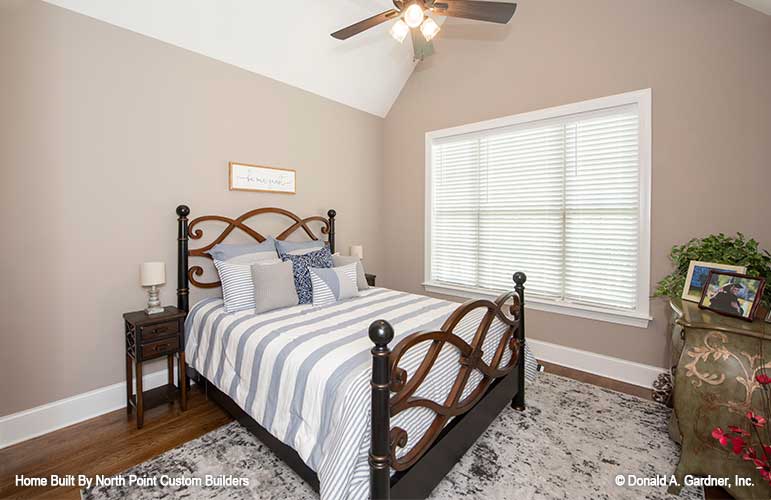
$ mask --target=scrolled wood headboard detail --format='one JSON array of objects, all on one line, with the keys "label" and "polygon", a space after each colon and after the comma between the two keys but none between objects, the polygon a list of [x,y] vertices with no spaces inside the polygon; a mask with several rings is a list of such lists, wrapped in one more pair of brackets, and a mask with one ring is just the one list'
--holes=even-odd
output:
[{"label": "scrolled wood headboard detail", "polygon": [[[203,282],[197,280],[195,276],[201,276],[204,271],[202,267],[197,265],[190,267],[188,263],[189,257],[196,257],[211,258],[207,252],[216,245],[223,242],[235,229],[239,229],[259,243],[265,241],[265,236],[246,225],[245,221],[260,214],[276,214],[285,216],[294,222],[274,238],[284,240],[300,229],[312,240],[322,239],[311,230],[308,224],[314,222],[321,223],[320,233],[327,236],[327,241],[331,252],[335,253],[335,223],[336,211],[331,209],[327,213],[327,218],[320,216],[314,216],[302,218],[287,210],[274,207],[259,208],[245,213],[234,219],[219,215],[205,215],[188,222],[190,208],[186,205],[180,205],[175,209],[178,217],[178,286],[177,290],[178,308],[189,311],[189,284],[202,288],[215,288],[221,285],[221,281]],[[189,240],[200,240],[205,232],[198,225],[207,221],[219,221],[228,225],[210,244],[196,249],[189,250]]]}]

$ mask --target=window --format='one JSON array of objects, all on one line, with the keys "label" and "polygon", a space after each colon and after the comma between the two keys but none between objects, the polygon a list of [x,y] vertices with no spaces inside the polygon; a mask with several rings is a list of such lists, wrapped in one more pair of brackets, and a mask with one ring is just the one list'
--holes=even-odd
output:
[{"label": "window", "polygon": [[527,273],[528,304],[534,308],[646,327],[649,313],[650,90],[629,93],[430,133],[426,134],[427,170],[426,290],[464,296],[492,296],[512,288],[511,273],[521,270]]}]

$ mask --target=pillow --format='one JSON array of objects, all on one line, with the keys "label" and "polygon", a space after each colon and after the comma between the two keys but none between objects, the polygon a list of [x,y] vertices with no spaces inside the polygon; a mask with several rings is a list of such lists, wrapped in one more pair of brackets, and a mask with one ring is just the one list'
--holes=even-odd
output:
[{"label": "pillow", "polygon": [[298,304],[298,296],[295,288],[292,262],[280,262],[266,265],[258,263],[251,266],[251,273],[254,290],[255,313],[261,313],[280,308],[293,306]]},{"label": "pillow", "polygon": [[251,264],[259,261],[277,259],[276,246],[275,248],[274,238],[270,237],[261,243],[237,244],[217,244],[207,252],[213,259],[234,264]]},{"label": "pillow", "polygon": [[312,286],[308,269],[309,267],[322,268],[327,268],[332,267],[332,258],[329,250],[326,246],[321,249],[302,255],[296,255],[281,253],[280,256],[285,261],[291,261],[293,265],[294,282],[300,305],[312,303]]},{"label": "pillow", "polygon": [[218,272],[222,286],[222,291],[225,311],[228,313],[255,308],[254,287],[251,274],[251,266],[240,264],[233,264],[218,260],[214,260],[214,264]]},{"label": "pillow", "polygon": [[357,284],[357,263],[352,263],[341,267],[329,268],[310,268],[309,272],[312,284],[312,300],[314,306],[320,306],[334,303],[340,300],[349,298],[359,296]]},{"label": "pillow", "polygon": [[354,256],[350,256],[332,255],[334,267],[341,267],[352,263],[356,263],[357,283],[358,290],[366,290],[370,288],[367,282],[364,268],[359,258]]},{"label": "pillow", "polygon": [[326,244],[322,241],[295,242],[291,242],[276,240],[274,240],[275,244],[275,248],[278,254],[302,255],[325,248]]}]

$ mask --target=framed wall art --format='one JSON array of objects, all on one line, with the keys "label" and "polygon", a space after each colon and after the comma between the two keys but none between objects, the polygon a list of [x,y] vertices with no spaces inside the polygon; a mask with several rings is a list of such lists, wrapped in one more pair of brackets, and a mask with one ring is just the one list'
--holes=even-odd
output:
[{"label": "framed wall art", "polygon": [[269,192],[287,194],[296,194],[296,171],[292,169],[279,168],[247,164],[243,163],[229,162],[229,190],[264,192]]}]

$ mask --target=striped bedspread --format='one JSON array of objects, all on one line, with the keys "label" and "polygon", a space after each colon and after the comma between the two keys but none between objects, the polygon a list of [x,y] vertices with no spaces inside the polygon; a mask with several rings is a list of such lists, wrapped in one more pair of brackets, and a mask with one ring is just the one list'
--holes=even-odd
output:
[{"label": "striped bedspread", "polygon": [[[367,499],[369,474],[368,464],[371,356],[367,329],[374,319],[386,319],[393,325],[396,335],[392,347],[405,336],[420,330],[436,330],[459,304],[422,296],[380,288],[370,288],[356,298],[324,306],[301,305],[260,314],[249,311],[225,313],[221,297],[204,299],[193,306],[186,320],[186,354],[188,363],[225,393],[270,433],[297,451],[306,464],[319,475],[321,499]],[[447,347],[442,352],[419,394],[439,402],[446,396],[459,368],[457,349]],[[409,437],[404,453],[425,433],[433,418],[431,410],[421,408],[402,412],[391,423],[407,430]],[[479,310],[467,316],[458,326],[455,333],[470,342],[483,312]],[[484,358],[488,363],[505,327],[496,317],[487,338]],[[427,346],[410,350],[399,365],[411,375],[419,364]],[[465,393],[470,392],[482,377],[478,372],[472,377]],[[535,373],[535,360],[526,352],[529,373]]]}]

